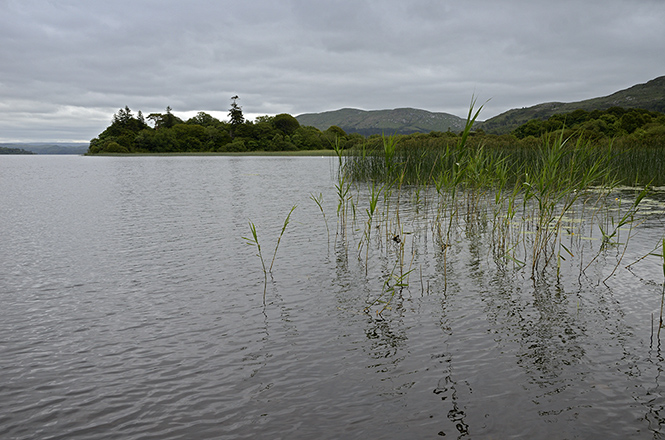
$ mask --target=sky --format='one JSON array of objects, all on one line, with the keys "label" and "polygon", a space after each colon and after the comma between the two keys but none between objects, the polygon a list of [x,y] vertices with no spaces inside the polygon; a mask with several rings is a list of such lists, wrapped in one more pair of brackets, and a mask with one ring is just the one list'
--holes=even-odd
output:
[{"label": "sky", "polygon": [[316,113],[344,108],[371,110],[409,107],[466,117],[472,98],[484,106],[478,120],[485,120],[510,109],[554,101],[571,102],[602,96],[665,75],[665,1],[661,0],[456,0],[234,0],[75,0],[0,0],[0,142],[87,142],[105,129],[119,109],[127,106],[135,113],[164,112],[169,105],[174,114],[186,120],[201,110],[225,121],[234,94],[248,119],[261,115]]}]

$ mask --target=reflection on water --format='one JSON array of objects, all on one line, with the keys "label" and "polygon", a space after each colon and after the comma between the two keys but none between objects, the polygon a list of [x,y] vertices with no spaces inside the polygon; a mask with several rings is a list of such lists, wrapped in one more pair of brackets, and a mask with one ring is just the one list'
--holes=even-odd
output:
[{"label": "reflection on water", "polygon": [[[334,228],[337,206],[332,158],[133,157],[129,158],[10,156],[0,160],[0,221],[3,226],[0,325],[0,437],[13,439],[56,438],[382,438],[660,438],[665,416],[661,377],[664,362],[660,344],[654,336],[662,289],[662,259],[652,256],[663,233],[663,196],[657,192],[644,202],[643,222],[632,231],[620,231],[623,241],[630,234],[630,247],[615,245],[598,254],[598,231],[592,222],[571,223],[564,244],[575,258],[558,259],[559,268],[532,278],[530,270],[494,252],[492,213],[461,212],[445,240],[433,225],[440,214],[430,191],[411,192],[406,188],[389,202],[391,213],[398,205],[399,215],[376,213],[368,243],[364,244],[368,191],[354,186],[345,231]],[[250,220],[256,224],[265,256],[271,255],[291,205],[298,204],[279,247],[263,304],[264,275],[254,249],[243,242]],[[616,193],[617,214],[630,203],[631,190]],[[319,194],[330,225],[330,243],[322,214],[310,196]],[[528,241],[535,231],[521,228],[518,239]],[[526,252],[518,247],[513,255],[523,259]]]}]

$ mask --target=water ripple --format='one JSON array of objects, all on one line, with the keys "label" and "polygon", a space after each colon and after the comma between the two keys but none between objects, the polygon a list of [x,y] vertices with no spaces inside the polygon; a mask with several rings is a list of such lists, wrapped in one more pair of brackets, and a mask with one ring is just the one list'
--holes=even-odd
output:
[{"label": "water ripple", "polygon": [[[316,158],[32,158],[1,161],[0,219],[5,238],[0,249],[0,263],[6,270],[0,290],[0,437],[15,439],[122,439],[365,438],[429,438],[438,436],[480,438],[552,438],[633,437],[661,435],[665,401],[659,387],[663,360],[658,344],[651,341],[651,315],[659,310],[662,278],[658,261],[648,259],[612,277],[606,285],[589,282],[568,266],[561,283],[539,285],[518,273],[499,269],[482,255],[483,240],[460,240],[447,252],[445,277],[442,254],[424,217],[431,214],[406,201],[401,212],[405,247],[416,270],[385,311],[365,310],[370,300],[380,296],[395,260],[395,250],[382,239],[396,225],[378,217],[367,266],[356,244],[365,227],[361,218],[338,236],[335,226],[336,199],[330,179],[331,160]],[[257,250],[244,242],[250,220],[256,224],[266,263],[271,263],[285,217],[293,203],[298,205],[282,238],[266,285]],[[623,257],[629,262],[639,259],[654,237],[648,234],[633,237],[639,249]],[[328,238],[321,212],[308,196],[321,193],[332,231]],[[591,270],[605,271],[617,259],[610,255]],[[358,213],[368,195],[357,189]],[[655,231],[661,223],[655,216],[648,225]]]}]

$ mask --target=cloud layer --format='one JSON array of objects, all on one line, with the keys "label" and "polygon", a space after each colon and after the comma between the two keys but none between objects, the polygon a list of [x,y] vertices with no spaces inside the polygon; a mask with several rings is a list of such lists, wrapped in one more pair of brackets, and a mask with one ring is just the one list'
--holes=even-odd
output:
[{"label": "cloud layer", "polygon": [[665,4],[662,0],[548,1],[471,1],[319,0],[176,1],[86,1],[0,0],[0,141],[87,141],[106,128],[117,109],[126,106],[146,114],[171,106],[177,116],[203,110],[225,119],[231,96],[238,94],[246,115],[317,112],[347,107],[366,109],[413,107],[465,116],[473,95],[486,104],[481,120],[513,108],[551,101],[575,101],[604,95],[664,75]]}]

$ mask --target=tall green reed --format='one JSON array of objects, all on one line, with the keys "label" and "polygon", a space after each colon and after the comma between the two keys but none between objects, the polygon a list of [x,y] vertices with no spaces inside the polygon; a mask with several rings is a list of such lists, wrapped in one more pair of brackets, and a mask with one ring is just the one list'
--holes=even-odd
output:
[{"label": "tall green reed", "polygon": [[[435,147],[428,144],[417,145],[411,137],[406,145],[401,142],[405,138],[396,135],[370,139],[358,150],[345,151],[342,173],[337,185],[340,213],[343,200],[349,197],[345,190],[354,182],[367,187],[369,206],[364,212],[366,216],[365,231],[358,244],[360,260],[362,246],[366,246],[364,260],[367,273],[371,226],[376,222],[378,199],[384,198],[382,214],[385,236],[386,252],[395,252],[396,264],[392,272],[398,278],[407,273],[403,246],[395,247],[390,241],[400,236],[404,237],[400,219],[402,189],[407,187],[415,197],[411,200],[418,205],[427,188],[433,188],[433,218],[428,221],[442,255],[444,289],[448,282],[449,251],[465,240],[484,233],[483,228],[491,232],[489,247],[497,264],[528,270],[534,280],[552,271],[559,280],[562,268],[571,259],[579,258],[580,275],[585,270],[583,255],[576,252],[583,228],[581,218],[587,209],[595,213],[585,227],[592,228],[594,220],[601,224],[607,196],[623,179],[616,171],[617,153],[611,144],[600,148],[590,140],[563,130],[544,136],[539,144],[486,146],[473,130],[473,126],[483,106],[475,109],[476,101],[472,99],[464,129],[458,136],[440,136]],[[634,225],[636,209],[618,219],[621,226]],[[636,197],[635,208],[643,198]],[[578,218],[579,222],[572,221],[570,216]],[[383,191],[376,191],[381,183]],[[388,292],[387,284],[381,291]]]},{"label": "tall green reed", "polygon": [[323,217],[326,228],[328,241],[328,246],[330,243],[330,232],[326,215],[323,206],[323,194],[319,192],[319,197],[313,195],[315,194],[310,194],[310,199],[315,202],[315,203],[318,207]]},{"label": "tall green reed", "polygon": [[269,270],[270,273],[272,273],[272,268],[275,261],[276,255],[283,235],[290,221],[290,217],[297,207],[297,205],[293,205],[284,221],[281,231],[276,244],[273,256]]},{"label": "tall green reed", "polygon": [[267,271],[261,250],[261,246],[258,239],[258,235],[256,227],[253,222],[249,221],[249,226],[251,234],[251,237],[242,237],[248,245],[255,246],[257,249],[257,255],[261,262],[264,275],[264,281],[263,304],[265,305],[267,286]]},{"label": "tall green reed", "polygon": [[297,207],[297,205],[294,205],[289,212],[284,222],[279,236],[278,237],[271,263],[268,269],[266,267],[265,261],[262,254],[261,245],[258,238],[258,234],[256,226],[250,219],[249,223],[248,221],[251,235],[250,237],[241,236],[245,243],[251,246],[256,247],[257,251],[257,256],[260,260],[264,275],[264,281],[263,304],[266,305],[267,281],[267,276],[270,272],[272,277],[272,270],[276,257],[277,252],[283,236],[290,221],[290,217]]}]

